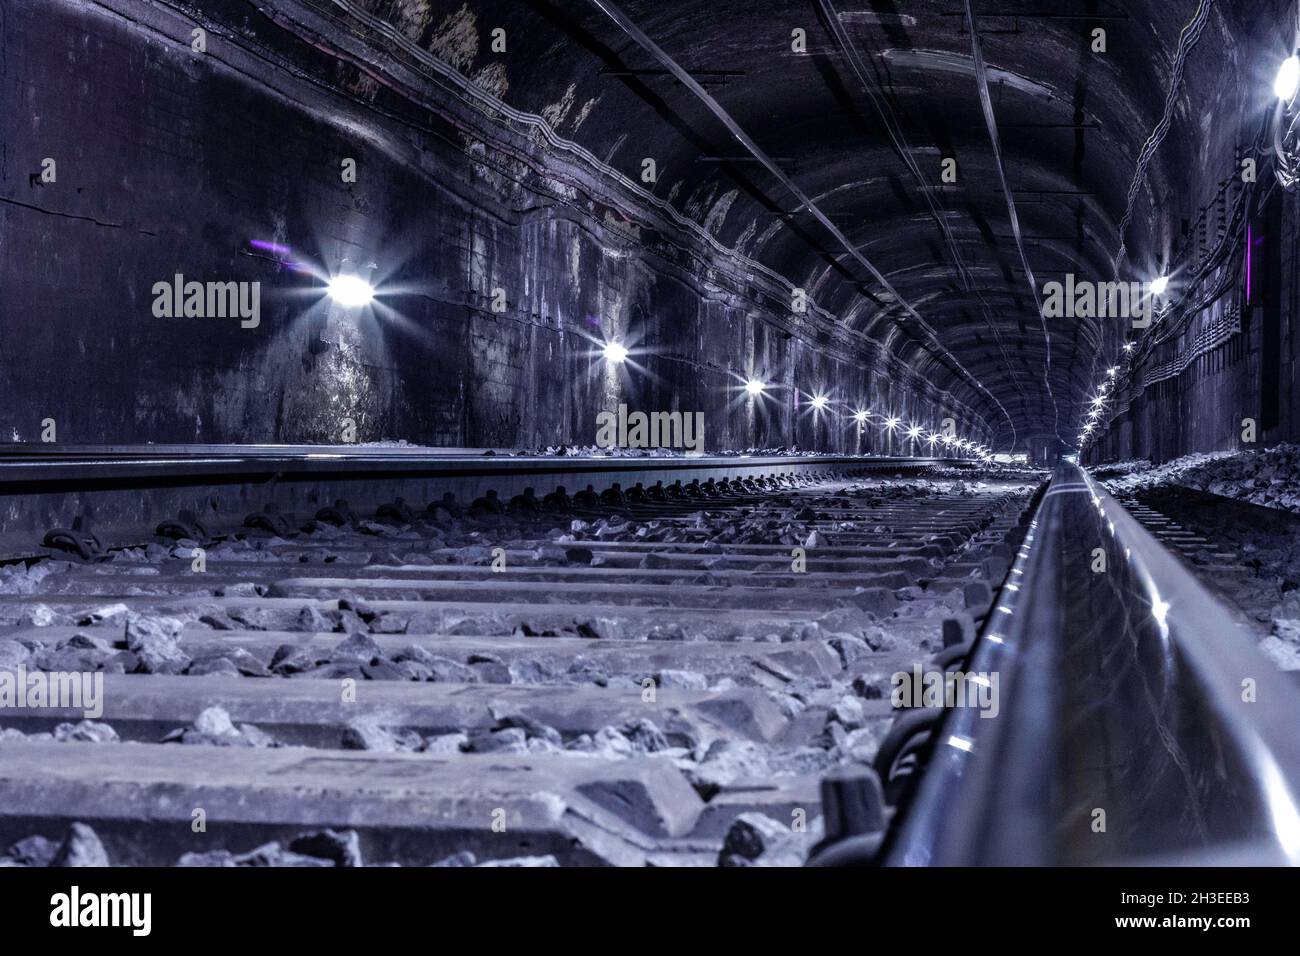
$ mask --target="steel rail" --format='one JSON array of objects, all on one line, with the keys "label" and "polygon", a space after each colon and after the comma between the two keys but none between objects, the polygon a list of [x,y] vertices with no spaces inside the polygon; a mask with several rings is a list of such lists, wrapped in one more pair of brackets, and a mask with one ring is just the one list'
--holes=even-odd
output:
[{"label": "steel rail", "polygon": [[1207,864],[1300,865],[1300,691],[1253,647],[1251,640],[1190,572],[1107,493],[1075,465],[1062,465],[1046,491],[1014,566],[966,666],[966,673],[998,674],[1001,700],[996,718],[984,719],[974,708],[950,708],[936,733],[929,763],[884,850],[890,865]]},{"label": "steel rail", "polygon": [[[104,481],[219,483],[268,476],[309,479],[345,476],[360,479],[387,476],[439,478],[541,476],[581,473],[616,478],[650,472],[676,472],[687,478],[734,474],[749,475],[763,469],[783,473],[813,469],[869,469],[974,464],[974,459],[925,456],[783,455],[575,456],[520,455],[496,450],[450,449],[359,448],[346,446],[176,446],[85,446],[45,451],[0,451],[0,492],[38,493],[47,485],[94,487]],[[21,489],[13,486],[33,482]]]},{"label": "steel rail", "polygon": [[[894,473],[944,464],[958,466],[973,463],[966,459],[819,455],[631,457],[521,456],[463,449],[360,448],[343,446],[140,446],[70,447],[11,446],[0,454],[0,560],[29,559],[47,554],[43,542],[47,532],[91,524],[107,547],[150,540],[159,522],[190,512],[214,532],[237,530],[248,516],[269,507],[306,517],[341,498],[360,510],[403,499],[419,509],[450,492],[466,504],[492,489],[505,500],[533,486],[541,496],[562,485],[575,492],[592,483],[600,492],[613,483],[632,485],[794,475],[847,477],[876,472]],[[714,498],[695,498],[703,509]]]}]

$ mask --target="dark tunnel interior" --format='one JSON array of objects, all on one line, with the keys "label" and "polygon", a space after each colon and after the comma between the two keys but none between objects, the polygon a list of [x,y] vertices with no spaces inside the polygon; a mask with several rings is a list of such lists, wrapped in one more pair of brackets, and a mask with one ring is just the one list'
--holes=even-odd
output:
[{"label": "dark tunnel interior", "polygon": [[[1053,867],[1300,865],[1300,48],[1300,0],[0,0],[0,868],[161,867]],[[1018,887],[1031,912],[1054,885],[1003,875],[962,893]],[[1110,917],[1113,876],[1088,913]],[[76,925],[72,889],[51,925]]]},{"label": "dark tunnel interior", "polygon": [[[1238,447],[1245,417],[1263,444],[1297,438],[1291,375],[1295,207],[1273,147],[1273,75],[1287,54],[1288,3],[1084,1],[1048,5],[935,2],[626,2],[614,17],[599,2],[368,0],[283,3],[29,0],[0,7],[0,106],[5,114],[0,392],[10,441],[35,441],[51,418],[63,442],[278,442],[406,441],[437,446],[530,448],[593,442],[593,416],[610,402],[707,414],[711,449],[792,445],[827,452],[897,450],[908,438],[838,424],[858,410],[939,431],[942,422],[986,451],[1044,461],[1080,451],[1090,460],[1153,459]],[[189,282],[260,283],[259,320],[186,316],[181,290]],[[338,274],[358,275],[378,290],[373,308],[347,311],[322,293]],[[598,353],[610,341],[631,349],[628,363],[611,376]],[[819,395],[837,415],[801,415]],[[1100,386],[1111,387],[1099,417],[1089,419]],[[769,386],[757,402],[742,389],[750,379]]]}]

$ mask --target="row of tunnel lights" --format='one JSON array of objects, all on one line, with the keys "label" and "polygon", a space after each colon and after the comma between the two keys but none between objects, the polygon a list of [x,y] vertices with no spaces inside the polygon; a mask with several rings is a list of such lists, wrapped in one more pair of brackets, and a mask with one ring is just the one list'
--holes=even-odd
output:
[{"label": "row of tunnel lights", "polygon": [[[991,453],[987,448],[967,439],[931,431],[926,435],[924,426],[911,423],[904,430],[906,437],[914,442],[920,440],[929,444],[932,450],[937,443],[974,454],[986,461],[991,459]],[[606,361],[612,364],[621,364],[629,358],[629,351],[621,342],[610,341],[603,344],[601,354]],[[755,399],[764,394],[769,384],[757,378],[748,378],[744,385],[744,392]],[[904,425],[903,420],[893,415],[881,418],[880,426],[887,432],[892,434]],[[830,398],[823,394],[813,394],[810,399],[811,407],[818,412],[826,411],[830,406]],[[852,412],[852,421],[861,426],[867,423],[874,413],[868,410],[859,409]]]},{"label": "row of tunnel lights", "polygon": [[[376,290],[366,281],[356,276],[341,274],[330,279],[326,288],[330,298],[347,308],[365,307],[373,300]],[[969,440],[932,431],[926,435],[924,426],[909,424],[905,430],[906,437],[912,441],[923,440],[933,449],[936,443],[974,454],[988,461],[992,455],[987,448]],[[1112,366],[1091,401],[1086,423],[1079,434],[1080,449],[1098,427],[1098,423],[1119,368]],[[1287,77],[1289,95],[1293,96],[1300,81],[1300,61],[1293,57],[1284,63],[1278,79],[1277,93],[1283,96],[1281,85]],[[603,343],[601,352],[605,360],[613,364],[623,364],[630,354],[626,346],[616,340]],[[766,391],[768,384],[756,378],[749,378],[744,385],[745,393],[756,398]],[[892,435],[904,422],[893,415],[881,419],[881,427]],[[818,412],[825,411],[830,405],[828,396],[818,394],[811,396],[811,407]],[[1168,276],[1162,275],[1150,283],[1153,295],[1162,295],[1168,287]],[[852,420],[860,426],[868,422],[873,412],[859,409],[853,413]],[[1126,343],[1123,350],[1127,354],[1134,349],[1133,343]]]},{"label": "row of tunnel lights", "polygon": [[[366,281],[356,276],[343,274],[330,278],[326,292],[335,301],[347,308],[359,308],[371,303],[376,290]],[[924,426],[910,422],[903,431],[910,441],[925,441],[932,449],[938,444],[973,454],[986,461],[992,458],[989,448],[967,439],[926,430]],[[610,364],[623,364],[630,354],[626,346],[616,340],[603,343],[601,354]],[[750,378],[745,382],[744,389],[747,394],[755,398],[765,393],[768,385],[760,379]],[[892,434],[905,424],[900,418],[891,415],[882,418],[880,424],[883,430]],[[830,407],[830,399],[822,393],[811,396],[811,407],[819,413]],[[868,410],[858,409],[853,412],[851,420],[860,426],[866,424],[874,414]],[[1085,435],[1091,431],[1101,402],[1097,399]],[[1159,289],[1152,288],[1158,293],[1163,291],[1166,280],[1161,279]],[[1111,369],[1112,376],[1117,369]]]},{"label": "row of tunnel lights", "polygon": [[[1099,421],[1118,372],[1118,367],[1111,367],[1107,372],[1107,378],[1098,387],[1092,399],[1086,422],[1079,435],[1080,450],[1099,427]],[[1282,62],[1276,76],[1273,89],[1276,97],[1284,101],[1292,101],[1300,89],[1300,56],[1294,54]],[[1151,292],[1158,297],[1167,290],[1169,279],[1167,275],[1162,275],[1151,282]],[[1134,350],[1134,344],[1130,342],[1122,346],[1125,357]]]},{"label": "row of tunnel lights", "polygon": [[[329,296],[346,308],[364,307],[371,302],[375,294],[374,288],[364,280],[352,275],[338,275],[330,280],[327,289]],[[1111,367],[1091,400],[1086,422],[1079,435],[1080,449],[1098,427],[1098,423],[1119,368]],[[1280,65],[1274,84],[1274,93],[1281,100],[1292,101],[1300,89],[1300,56],[1293,54]],[[967,440],[930,432],[925,439],[932,447],[938,442],[973,452],[986,459],[990,457],[987,449]],[[628,359],[628,349],[619,342],[607,342],[602,349],[603,358],[612,363],[620,364]],[[1150,288],[1154,296],[1162,296],[1168,287],[1169,276],[1162,275],[1151,281]],[[752,396],[762,395],[767,383],[751,378],[745,383],[745,391]],[[819,411],[826,409],[830,401],[823,395],[814,395],[811,401],[813,408]],[[894,432],[902,421],[892,415],[881,422],[886,431]],[[924,430],[922,426],[910,425],[906,431],[907,437],[916,441]],[[871,417],[870,411],[857,410],[852,419],[861,426]],[[1133,351],[1134,343],[1124,344],[1123,350],[1126,355]]]},{"label": "row of tunnel lights", "polygon": [[[1295,99],[1297,93],[1300,89],[1300,55],[1293,54],[1282,62],[1276,75],[1273,90],[1278,99],[1289,102]],[[1107,373],[1107,379],[1098,386],[1097,393],[1092,399],[1086,422],[1079,435],[1080,450],[1098,428],[1101,415],[1107,400],[1107,393],[1113,384],[1119,367],[1111,367]],[[1151,290],[1154,295],[1162,295],[1168,286],[1169,278],[1163,275],[1151,282]],[[1130,342],[1124,345],[1123,350],[1126,356],[1134,350],[1134,344]]]},{"label": "row of tunnel lights", "polygon": [[[1079,433],[1080,451],[1085,442],[1089,440],[1092,434],[1099,426],[1099,421],[1109,398],[1109,393],[1113,391],[1116,385],[1116,380],[1119,370],[1119,366],[1112,366],[1107,370],[1105,379],[1097,386],[1096,393],[1090,400],[1090,406],[1087,416],[1087,421]],[[1123,345],[1123,352],[1126,357],[1132,353],[1135,347],[1134,343],[1128,342]]]},{"label": "row of tunnel lights", "polygon": [[[372,301],[375,291],[371,285],[358,277],[347,275],[337,275],[328,282],[327,291],[330,297],[344,307],[353,308],[365,306]],[[931,432],[923,437],[924,426],[910,424],[905,431],[906,437],[914,441],[922,439],[933,448],[938,443],[973,453],[987,460],[990,456],[989,450],[967,439]],[[616,340],[603,343],[601,352],[605,360],[613,364],[621,364],[627,360],[630,353],[626,346]],[[755,398],[766,391],[767,383],[751,377],[744,385],[746,393]],[[828,396],[818,394],[811,397],[811,405],[818,412],[826,410],[830,404]],[[904,423],[894,415],[882,419],[881,426],[891,434]],[[851,418],[861,426],[870,419],[872,412],[865,410],[856,410]]]},{"label": "row of tunnel lights", "polygon": [[[1278,99],[1288,102],[1293,101],[1300,90],[1300,55],[1293,54],[1282,62],[1276,75],[1273,90]],[[1098,386],[1097,393],[1092,399],[1086,422],[1079,435],[1080,449],[1098,428],[1098,423],[1107,400],[1107,393],[1113,385],[1119,367],[1111,367],[1107,372],[1107,378]],[[1162,295],[1168,287],[1169,277],[1164,274],[1151,282],[1151,292],[1157,296]],[[1130,342],[1124,345],[1123,352],[1127,356],[1134,350],[1134,344]]]},{"label": "row of tunnel lights", "polygon": [[[1111,367],[1107,372],[1107,378],[1098,386],[1096,395],[1092,397],[1086,423],[1079,434],[1080,450],[1098,428],[1100,418],[1107,400],[1107,395],[1114,383],[1119,367]],[[1294,100],[1300,88],[1300,55],[1293,54],[1282,62],[1276,75],[1273,90],[1278,99],[1289,102]],[[1151,292],[1157,296],[1162,295],[1168,287],[1169,279],[1168,275],[1162,275],[1151,282]],[[1123,352],[1127,356],[1134,350],[1134,344],[1130,342],[1123,345]]]},{"label": "row of tunnel lights", "polygon": [[[376,293],[371,285],[358,277],[349,275],[337,275],[329,281],[327,291],[330,297],[344,307],[353,308],[369,305]],[[991,452],[982,445],[960,437],[945,435],[932,431],[926,434],[924,426],[909,423],[904,432],[909,440],[926,442],[932,449],[938,444],[974,454],[986,461],[991,459]],[[1108,369],[1107,380],[1099,386],[1096,396],[1092,398],[1087,422],[1079,436],[1080,443],[1085,442],[1096,428],[1106,400],[1106,395],[1118,371],[1118,366]],[[601,350],[604,359],[613,364],[621,364],[629,358],[629,350],[621,342],[611,341],[604,344]],[[753,398],[765,393],[768,384],[756,378],[749,378],[744,385],[745,392]],[[880,426],[891,435],[904,423],[896,416],[882,417]],[[811,406],[818,412],[825,411],[830,405],[829,397],[817,393],[811,397]],[[870,411],[858,409],[852,415],[852,420],[860,426],[866,424],[874,414]],[[1157,296],[1165,291],[1169,279],[1163,276],[1152,282],[1152,290]],[[1133,349],[1132,342],[1123,346],[1126,353]]]},{"label": "row of tunnel lights", "polygon": [[[339,275],[330,280],[327,291],[331,298],[346,307],[359,307],[369,304],[376,292],[367,282],[355,276]],[[1118,371],[1118,367],[1111,367],[1107,373],[1107,379],[1097,388],[1097,393],[1092,399],[1086,423],[1079,436],[1080,443],[1085,442],[1096,428],[1110,388]],[[931,431],[922,438],[933,448],[938,443],[974,453],[986,460],[991,456],[987,448],[968,440]],[[604,344],[601,351],[606,361],[620,365],[629,358],[629,350],[621,342],[611,341]],[[768,384],[756,378],[749,378],[744,387],[747,394],[756,397],[765,393]],[[881,425],[888,432],[893,433],[903,424],[900,418],[890,416],[882,419]],[[811,397],[811,406],[818,411],[825,411],[829,405],[829,397],[819,394]],[[1152,292],[1156,295],[1162,294],[1168,286],[1168,276],[1161,276],[1151,283]],[[921,439],[925,428],[911,423],[904,433],[913,441]],[[857,409],[851,417],[859,425],[865,424],[873,414],[869,411]],[[1133,343],[1125,343],[1124,353],[1132,352]],[[1300,76],[1300,64],[1297,69]]]},{"label": "row of tunnel lights", "polygon": [[[352,275],[337,275],[329,281],[327,291],[330,297],[344,307],[353,308],[369,305],[375,294],[375,289],[364,280]],[[1080,449],[1098,427],[1098,423],[1119,368],[1111,367],[1091,400],[1086,422],[1079,435]],[[1300,89],[1300,56],[1294,54],[1282,62],[1275,79],[1274,93],[1281,100],[1292,101]],[[932,447],[938,442],[973,452],[987,460],[990,456],[987,449],[967,440],[930,432],[925,439]],[[619,364],[628,359],[628,349],[619,342],[607,342],[602,349],[603,358],[612,363]],[[1150,289],[1154,296],[1162,296],[1168,287],[1169,276],[1162,275],[1151,281]],[[752,396],[762,395],[767,383],[751,378],[745,383],[745,391]],[[815,395],[810,402],[817,412],[826,409],[830,401],[823,395]],[[892,416],[882,420],[882,426],[891,433],[901,424],[901,420]],[[907,437],[913,440],[921,438],[923,426],[911,425],[906,430]],[[861,426],[871,417],[870,411],[857,410],[852,419]],[[1124,345],[1123,350],[1127,356],[1135,347],[1131,342]]]}]

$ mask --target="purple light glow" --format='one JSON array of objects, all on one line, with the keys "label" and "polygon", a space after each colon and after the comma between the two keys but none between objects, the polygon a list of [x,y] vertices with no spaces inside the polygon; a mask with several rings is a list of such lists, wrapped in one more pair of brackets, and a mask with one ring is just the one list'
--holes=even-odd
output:
[{"label": "purple light glow", "polygon": [[271,252],[278,255],[286,256],[290,254],[291,250],[289,247],[275,243],[254,239],[249,242],[250,246],[265,251]]},{"label": "purple light glow", "polygon": [[1252,273],[1252,255],[1253,237],[1252,226],[1248,221],[1247,228],[1247,244],[1245,261],[1246,269],[1245,298],[1246,304],[1249,305],[1251,301]]}]

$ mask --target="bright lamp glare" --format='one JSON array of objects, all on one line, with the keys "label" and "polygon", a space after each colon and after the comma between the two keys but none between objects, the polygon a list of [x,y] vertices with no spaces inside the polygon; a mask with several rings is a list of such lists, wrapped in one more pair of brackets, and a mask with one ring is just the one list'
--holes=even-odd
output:
[{"label": "bright lamp glare", "polygon": [[828,403],[827,397],[823,395],[815,395],[811,402],[813,408],[819,410],[825,409]]},{"label": "bright lamp glare", "polygon": [[765,383],[757,379],[750,379],[746,382],[745,389],[748,394],[752,396],[756,396],[762,393],[765,389]]},{"label": "bright lamp glare", "polygon": [[365,281],[355,276],[347,275],[339,275],[330,280],[327,291],[329,295],[333,300],[346,307],[360,307],[370,303],[374,295],[375,290]]},{"label": "bright lamp glare", "polygon": [[616,342],[609,342],[604,345],[602,349],[602,355],[608,361],[615,364],[624,362],[627,358],[629,354],[627,348],[620,343]]},{"label": "bright lamp glare", "polygon": [[1290,101],[1295,97],[1300,81],[1300,60],[1294,54],[1281,63],[1274,84],[1274,94],[1283,101]]},{"label": "bright lamp glare", "polygon": [[886,428],[892,431],[899,425],[901,420],[892,416],[886,419],[885,424]]},{"label": "bright lamp glare", "polygon": [[921,433],[922,429],[920,426],[913,426],[908,429],[907,434],[909,438],[914,439],[918,437]]},{"label": "bright lamp glare", "polygon": [[860,411],[855,412],[853,417],[856,422],[861,423],[865,422],[870,414],[866,411]]},{"label": "bright lamp glare", "polygon": [[1170,279],[1166,276],[1162,275],[1151,281],[1150,286],[1152,294],[1158,296],[1163,294],[1166,290]]}]

